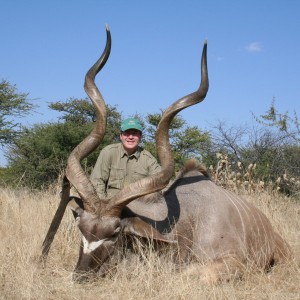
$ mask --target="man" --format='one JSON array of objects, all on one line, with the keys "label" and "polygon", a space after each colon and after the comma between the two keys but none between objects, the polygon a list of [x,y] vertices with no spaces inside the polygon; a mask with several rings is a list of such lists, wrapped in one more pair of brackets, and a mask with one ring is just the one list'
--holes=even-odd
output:
[{"label": "man", "polygon": [[91,180],[97,191],[101,199],[109,198],[116,194],[125,186],[140,179],[154,174],[160,171],[160,167],[155,158],[146,150],[139,146],[140,141],[141,141],[143,128],[138,119],[132,118],[124,120],[121,124],[120,143],[109,145],[102,149],[92,172],[91,176]]}]

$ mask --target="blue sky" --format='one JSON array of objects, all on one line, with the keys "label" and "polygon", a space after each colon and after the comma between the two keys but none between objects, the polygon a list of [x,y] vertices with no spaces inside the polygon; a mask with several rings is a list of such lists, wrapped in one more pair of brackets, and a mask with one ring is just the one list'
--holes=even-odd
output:
[{"label": "blue sky", "polygon": [[[154,0],[148,1],[126,0],[73,0],[31,1],[13,0],[7,1],[1,0],[0,21],[1,40],[0,53],[0,80],[5,79],[17,86],[19,92],[29,93],[29,96],[39,107],[35,113],[23,119],[22,123],[26,125],[57,120],[58,114],[48,109],[48,103],[73,97],[80,98],[86,97],[83,87],[85,73],[101,53],[105,45],[105,24],[109,25],[112,36],[112,51],[108,63],[95,80],[107,103],[117,106],[119,111],[126,117],[136,113],[143,115],[154,113],[166,108],[174,101],[197,88],[200,80],[200,58],[204,40],[208,39],[208,61],[210,88],[205,101],[198,105],[187,109],[181,114],[191,126],[196,125],[203,129],[208,129],[220,120],[233,125],[252,123],[252,112],[259,116],[268,109],[274,96],[276,105],[281,112],[299,112],[300,51],[300,1],[296,0],[209,1],[193,0]],[[5,161],[1,157],[0,165]]]}]

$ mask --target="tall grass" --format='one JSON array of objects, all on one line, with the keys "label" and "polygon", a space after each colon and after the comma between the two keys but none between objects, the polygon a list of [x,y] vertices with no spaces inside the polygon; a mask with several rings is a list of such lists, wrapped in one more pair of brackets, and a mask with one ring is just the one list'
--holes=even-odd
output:
[{"label": "tall grass", "polygon": [[151,252],[142,260],[135,256],[121,261],[112,271],[111,276],[82,285],[73,283],[71,275],[78,258],[80,235],[74,223],[72,214],[67,210],[51,248],[46,267],[42,268],[38,263],[38,259],[41,252],[41,245],[59,201],[59,196],[54,190],[42,193],[33,193],[24,189],[18,190],[12,190],[8,188],[1,188],[0,196],[0,299],[7,299],[290,299],[300,299],[300,203],[276,194],[272,194],[262,191],[245,195],[248,201],[252,202],[266,214],[277,229],[291,245],[295,256],[292,261],[283,265],[275,266],[271,272],[267,274],[248,269],[243,280],[214,286],[202,285],[193,273],[182,272],[165,258]]}]

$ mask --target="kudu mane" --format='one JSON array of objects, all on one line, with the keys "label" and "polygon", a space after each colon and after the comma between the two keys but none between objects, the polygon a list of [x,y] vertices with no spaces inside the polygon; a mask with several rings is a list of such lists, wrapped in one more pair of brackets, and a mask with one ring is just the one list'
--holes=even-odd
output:
[{"label": "kudu mane", "polygon": [[193,158],[188,160],[187,160],[184,165],[178,173],[174,181],[176,181],[185,176],[186,174],[187,173],[191,171],[197,171],[201,173],[204,176],[208,178],[210,177],[206,167],[197,160]]},{"label": "kudu mane", "polygon": [[183,167],[179,170],[174,179],[171,179],[169,183],[166,188],[161,191],[160,191],[150,194],[143,196],[135,200],[136,201],[144,202],[145,204],[147,203],[151,203],[164,202],[163,196],[171,189],[175,186],[180,179],[186,176],[189,172],[193,171],[197,171],[198,172],[202,175],[207,178],[210,178],[209,174],[206,167],[197,160],[198,159],[191,158],[184,163]]}]

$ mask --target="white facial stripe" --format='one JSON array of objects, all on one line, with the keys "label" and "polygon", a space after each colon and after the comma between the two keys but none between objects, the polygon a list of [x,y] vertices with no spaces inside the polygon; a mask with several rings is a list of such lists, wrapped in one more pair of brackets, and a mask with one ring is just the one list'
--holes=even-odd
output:
[{"label": "white facial stripe", "polygon": [[83,250],[84,254],[89,254],[93,251],[97,249],[105,240],[105,239],[100,240],[91,242],[88,242],[84,236],[82,237],[83,243]]}]

